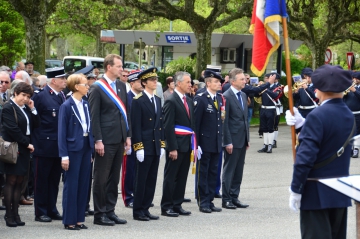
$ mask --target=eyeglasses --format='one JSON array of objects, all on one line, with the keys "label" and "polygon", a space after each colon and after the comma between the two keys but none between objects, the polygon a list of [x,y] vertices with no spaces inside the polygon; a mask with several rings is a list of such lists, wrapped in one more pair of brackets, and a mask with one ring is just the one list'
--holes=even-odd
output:
[{"label": "eyeglasses", "polygon": [[1,81],[0,80],[1,84],[5,84],[3,83],[8,84],[11,82],[7,81]]},{"label": "eyeglasses", "polygon": [[122,77],[128,77],[128,75],[122,75]]},{"label": "eyeglasses", "polygon": [[87,84],[78,84],[76,85],[86,86],[84,87],[89,87],[91,85]]}]

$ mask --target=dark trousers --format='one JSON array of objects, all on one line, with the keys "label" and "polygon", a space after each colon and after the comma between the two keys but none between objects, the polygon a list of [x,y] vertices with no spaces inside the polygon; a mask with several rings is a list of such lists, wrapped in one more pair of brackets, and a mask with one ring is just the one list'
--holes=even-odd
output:
[{"label": "dark trousers", "polygon": [[222,149],[219,156],[218,165],[217,177],[216,184],[215,194],[220,194],[221,182],[221,173],[222,169],[223,155],[223,147]]},{"label": "dark trousers", "polygon": [[35,215],[39,217],[39,216],[46,215],[50,217],[59,213],[56,207],[57,198],[59,189],[59,184],[62,170],[61,165],[61,158],[57,157],[55,158],[35,157],[35,162],[34,166],[35,168],[34,172],[35,176],[34,202],[35,210]]},{"label": "dark trousers", "polygon": [[63,207],[63,225],[74,225],[78,222],[85,222],[85,211],[87,203],[87,199],[89,188],[89,184],[91,168],[91,149],[88,140],[84,138],[84,145],[82,149],[76,152],[72,151],[68,151],[69,161],[69,170],[64,172],[64,178],[63,199],[62,203]]},{"label": "dark trousers", "polygon": [[92,177],[93,165],[93,161],[90,166],[89,179],[88,191],[87,198],[87,202],[85,211],[88,211],[90,208],[91,192],[92,185],[92,181],[93,175]]},{"label": "dark trousers", "polygon": [[280,115],[276,115],[275,117],[274,124],[274,131],[278,131],[278,127],[280,119]]},{"label": "dark trousers", "polygon": [[346,239],[347,219],[347,208],[329,208],[331,209],[313,210],[300,210],[300,221],[301,235],[303,239]]},{"label": "dark trousers", "polygon": [[121,184],[122,196],[124,203],[125,206],[134,201],[134,185],[135,175],[136,161],[135,151],[134,153],[133,151],[131,155],[125,155],[123,159],[122,169]]},{"label": "dark trousers", "polygon": [[115,206],[117,202],[118,194],[118,187],[120,175],[120,171],[123,158],[124,148],[124,143],[120,143],[118,144],[105,144],[104,147],[105,152],[103,157],[96,153],[94,165],[93,193],[94,211],[94,217],[98,218],[105,215],[110,216],[114,215]]},{"label": "dark trousers", "polygon": [[197,199],[199,207],[206,208],[210,208],[215,195],[216,181],[217,177],[219,157],[219,153],[215,153],[203,152],[201,159],[197,161],[197,175],[198,179],[197,182],[198,192]]},{"label": "dark trousers", "polygon": [[298,109],[299,113],[301,114],[303,118],[307,118],[305,117],[314,109]]},{"label": "dark trousers", "polygon": [[186,184],[189,171],[190,161],[190,157],[191,151],[185,152],[178,152],[177,160],[172,160],[169,156],[169,151],[166,151],[166,161],[164,171],[163,191],[161,203],[161,210],[175,209],[180,209],[183,201],[185,192]]},{"label": "dark trousers", "polygon": [[274,127],[276,114],[276,110],[274,109],[261,109],[260,116],[260,123],[261,131],[265,133],[273,133],[274,131]]},{"label": "dark trousers", "polygon": [[237,201],[239,196],[243,173],[245,158],[246,150],[245,146],[242,148],[233,148],[232,154],[228,154],[226,150],[224,156],[224,164],[222,178],[222,199],[223,203]]},{"label": "dark trousers", "polygon": [[359,135],[360,133],[360,114],[354,114],[356,125],[356,135]]},{"label": "dark trousers", "polygon": [[134,192],[133,213],[133,217],[148,215],[149,213],[149,209],[154,197],[156,185],[158,169],[160,156],[158,155],[145,155],[144,161],[140,162],[136,159],[136,171]]}]

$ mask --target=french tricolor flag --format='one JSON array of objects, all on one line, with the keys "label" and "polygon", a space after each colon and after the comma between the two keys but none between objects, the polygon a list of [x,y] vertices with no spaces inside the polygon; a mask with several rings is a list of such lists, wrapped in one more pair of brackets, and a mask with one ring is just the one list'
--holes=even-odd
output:
[{"label": "french tricolor flag", "polygon": [[251,22],[251,25],[249,31],[254,35],[253,40],[252,61],[251,70],[255,75],[260,76],[265,72],[269,59],[273,52],[277,50],[280,44],[280,22],[282,21],[282,17],[287,17],[285,0],[254,0],[254,4]]}]

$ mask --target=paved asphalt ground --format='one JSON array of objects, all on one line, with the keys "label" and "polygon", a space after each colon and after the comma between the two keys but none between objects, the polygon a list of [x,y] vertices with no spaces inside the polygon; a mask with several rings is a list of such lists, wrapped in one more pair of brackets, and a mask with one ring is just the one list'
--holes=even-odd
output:
[{"label": "paved asphalt ground", "polygon": [[[192,212],[192,216],[181,216],[177,218],[160,217],[158,221],[141,222],[133,220],[131,209],[125,208],[120,194],[116,209],[116,213],[120,218],[124,218],[129,222],[125,225],[117,225],[109,227],[94,225],[91,217],[87,217],[85,223],[89,228],[88,230],[74,231],[63,230],[62,221],[54,221],[50,223],[40,223],[34,221],[34,211],[33,206],[21,206],[20,213],[22,220],[26,222],[25,227],[10,228],[6,227],[3,217],[6,211],[0,211],[0,239],[17,238],[78,238],[177,238],[244,238],[248,239],[257,238],[285,239],[300,238],[299,221],[299,214],[293,212],[288,208],[289,186],[292,174],[292,161],[290,129],[286,126],[281,126],[279,131],[278,148],[273,150],[273,154],[260,154],[256,151],[263,145],[257,134],[257,128],[250,128],[251,146],[247,153],[243,179],[240,196],[241,201],[251,206],[247,209],[225,210],[219,213],[206,214],[199,212],[194,196],[194,178],[190,169],[185,197],[192,198],[192,203],[184,203],[183,208]],[[164,159],[162,159],[159,168],[157,186],[154,201],[155,206],[150,210],[152,214],[160,215],[160,203],[162,192],[162,187]],[[350,207],[348,215],[348,238],[355,238],[355,207]],[[351,159],[351,174],[357,174],[360,170],[360,159]],[[62,196],[62,185],[58,199],[58,210],[62,212],[61,200]],[[221,199],[215,199],[215,205],[221,207]]]}]

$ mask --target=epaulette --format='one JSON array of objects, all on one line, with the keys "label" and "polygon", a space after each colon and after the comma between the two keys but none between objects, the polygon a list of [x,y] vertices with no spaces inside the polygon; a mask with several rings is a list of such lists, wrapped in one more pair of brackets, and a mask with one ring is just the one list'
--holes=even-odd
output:
[{"label": "epaulette", "polygon": [[40,92],[44,90],[42,89],[37,89],[39,90],[35,90],[34,93],[38,94]]},{"label": "epaulette", "polygon": [[140,98],[143,94],[142,92],[140,93],[133,98],[136,99]]}]

